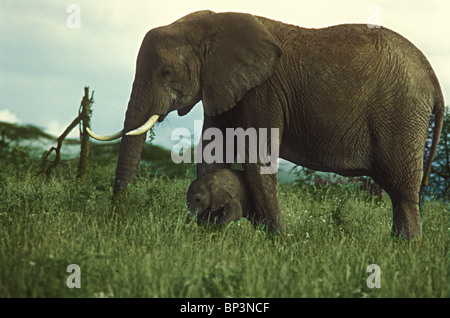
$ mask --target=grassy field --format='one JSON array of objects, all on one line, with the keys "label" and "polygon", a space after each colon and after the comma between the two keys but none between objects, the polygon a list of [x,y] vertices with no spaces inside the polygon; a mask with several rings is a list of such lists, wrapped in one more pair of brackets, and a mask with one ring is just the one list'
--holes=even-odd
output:
[{"label": "grassy field", "polygon": [[[131,187],[121,203],[121,211],[114,210],[111,200],[111,188],[116,160],[114,156],[90,163],[88,180],[81,186],[75,180],[75,164],[61,165],[48,182],[43,176],[34,177],[35,169],[29,161],[16,156],[0,165],[0,297],[365,297],[448,297],[448,205],[438,202],[426,202],[422,208],[423,238],[419,241],[392,240],[390,233],[392,216],[390,200],[386,197],[378,199],[340,187],[332,187],[317,189],[281,184],[279,190],[287,232],[274,237],[256,229],[246,220],[221,228],[206,228],[189,221],[186,214],[185,197],[190,181],[188,177],[172,178],[154,174],[152,169],[143,167],[136,185]],[[81,288],[68,288],[65,283],[70,274],[65,271],[69,264],[79,264]],[[381,271],[380,288],[368,288],[368,264],[378,264]]]}]

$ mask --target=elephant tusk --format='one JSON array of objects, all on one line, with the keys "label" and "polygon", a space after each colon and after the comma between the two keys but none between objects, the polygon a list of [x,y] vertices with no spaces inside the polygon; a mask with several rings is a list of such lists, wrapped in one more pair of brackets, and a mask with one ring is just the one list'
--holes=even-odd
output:
[{"label": "elephant tusk", "polygon": [[126,135],[131,136],[139,135],[145,133],[150,129],[151,129],[158,119],[160,115],[154,115],[150,117],[149,120],[140,127],[127,133],[126,134]]},{"label": "elephant tusk", "polygon": [[98,135],[94,133],[89,129],[91,128],[86,127],[86,129],[89,135],[93,138],[100,141],[109,141],[117,139],[121,137],[122,135],[122,131],[116,133],[112,135],[104,136]]}]

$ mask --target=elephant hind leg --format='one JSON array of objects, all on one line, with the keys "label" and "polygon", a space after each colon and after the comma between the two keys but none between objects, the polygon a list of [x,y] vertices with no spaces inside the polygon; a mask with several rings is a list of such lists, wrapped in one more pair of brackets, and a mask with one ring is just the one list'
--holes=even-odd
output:
[{"label": "elephant hind leg", "polygon": [[384,189],[389,195],[391,199],[393,208],[393,221],[392,232],[393,236],[401,236],[408,239],[412,239],[420,237],[421,229],[419,214],[419,193],[422,176],[422,163],[417,160],[415,165],[409,165],[409,170],[404,166],[397,169],[390,169],[389,173],[385,174],[384,178],[376,180]]},{"label": "elephant hind leg", "polygon": [[417,201],[411,201],[403,199],[396,198],[392,198],[393,210],[393,219],[392,234],[397,237],[401,236],[408,239],[412,239],[417,238],[421,236],[421,228],[419,216],[418,194],[417,197]]}]

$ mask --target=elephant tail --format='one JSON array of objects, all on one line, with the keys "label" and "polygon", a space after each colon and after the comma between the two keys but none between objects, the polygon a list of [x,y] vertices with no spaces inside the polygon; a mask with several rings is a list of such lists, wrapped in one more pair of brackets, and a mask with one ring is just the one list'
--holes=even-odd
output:
[{"label": "elephant tail", "polygon": [[445,108],[444,103],[442,99],[436,103],[433,110],[433,114],[435,114],[435,125],[434,127],[432,143],[428,160],[424,169],[424,173],[421,186],[421,194],[424,187],[428,185],[428,181],[431,170],[433,160],[435,155],[437,151],[439,139],[443,125],[443,121],[445,113]]}]

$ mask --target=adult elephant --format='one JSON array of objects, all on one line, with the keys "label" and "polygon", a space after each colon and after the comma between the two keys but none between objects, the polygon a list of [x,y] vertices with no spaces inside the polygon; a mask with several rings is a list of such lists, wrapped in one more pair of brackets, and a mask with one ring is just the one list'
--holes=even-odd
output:
[{"label": "adult elephant", "polygon": [[[444,106],[443,96],[436,76],[424,55],[410,42],[398,34],[385,28],[371,28],[363,24],[348,24],[319,29],[307,29],[248,14],[202,11],[190,14],[169,25],[150,30],[143,40],[137,59],[135,78],[122,132],[105,138],[92,134],[96,139],[108,139],[122,137],[114,187],[115,194],[135,178],[145,139],[145,132],[157,121],[162,121],[170,111],[177,110],[179,115],[184,115],[202,99],[205,117],[203,131],[211,127],[219,128],[225,137],[225,128],[279,128],[280,157],[311,169],[332,172],[347,176],[369,175],[390,195],[393,206],[393,233],[408,238],[420,236],[419,203],[419,191],[421,183],[426,184],[442,125]],[[275,230],[283,230],[283,223],[278,195],[276,174],[260,174],[263,161],[251,162],[247,158],[244,167],[245,176],[256,210],[254,222]],[[433,112],[436,121],[430,159],[423,174],[423,155],[430,117]],[[199,176],[231,165],[217,161],[213,163],[198,163],[197,172]]]}]

